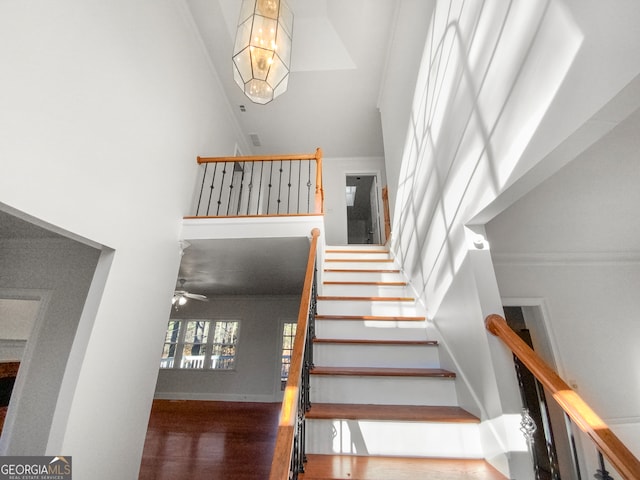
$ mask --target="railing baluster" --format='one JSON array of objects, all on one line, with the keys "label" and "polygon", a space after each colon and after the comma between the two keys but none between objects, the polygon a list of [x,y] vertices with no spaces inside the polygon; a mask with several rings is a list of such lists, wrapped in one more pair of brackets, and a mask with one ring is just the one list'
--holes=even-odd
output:
[{"label": "railing baluster", "polygon": [[267,198],[267,209],[266,213],[268,214],[269,212],[272,183],[273,163],[274,162],[270,162],[270,171],[268,189],[269,187]]},{"label": "railing baluster", "polygon": [[262,187],[262,183],[264,172],[264,163],[262,160],[261,165],[260,178],[258,196],[258,201],[257,212],[255,213],[260,213],[260,208],[262,204],[262,198],[261,193]]},{"label": "railing baluster", "polygon": [[223,166],[223,173],[221,182],[219,195],[217,203],[217,208],[216,215],[220,215],[220,207],[222,203],[221,199],[222,199],[223,188],[225,176],[226,176],[226,161]]},{"label": "railing baluster", "polygon": [[209,214],[214,187],[215,177],[216,179],[217,166],[217,162],[214,166],[214,170],[212,178],[210,187],[209,198],[207,206],[207,211],[206,215],[208,216]]},{"label": "railing baluster", "polygon": [[201,203],[204,186],[206,178],[208,164],[205,164],[204,172],[203,174],[201,188],[197,206],[196,211],[196,216],[198,216],[200,207],[200,203]]},{"label": "railing baluster", "polygon": [[[236,215],[239,215],[242,201],[243,185],[244,181],[245,167],[246,166],[245,162],[242,162],[241,169],[242,170],[239,189],[238,196],[238,200],[236,212]],[[240,163],[237,164],[240,165]]]},{"label": "railing baluster", "polygon": [[[246,215],[249,215],[250,206],[251,202],[251,197],[253,186],[253,177],[255,162],[251,162],[251,173],[249,182],[248,186],[249,194],[248,192],[247,206]],[[257,211],[256,214],[258,213]]]},{"label": "railing baluster", "polygon": [[[231,174],[229,187],[229,192],[227,202],[227,211],[226,215],[229,216],[229,213],[232,199],[232,195],[234,186],[235,168],[235,162],[231,162]],[[226,161],[225,163],[225,169],[226,167]]]},{"label": "railing baluster", "polygon": [[291,213],[290,212],[290,206],[291,186],[292,188],[291,180],[292,166],[292,162],[288,162],[289,169],[288,182],[287,206],[287,214]]},{"label": "railing baluster", "polygon": [[281,197],[282,177],[283,172],[282,163],[282,159],[280,162],[279,173],[278,187],[277,208],[277,212],[275,213],[279,214],[280,212]]},{"label": "railing baluster", "polygon": [[297,194],[297,207],[296,209],[297,213],[301,213],[300,210],[300,202],[301,182],[301,170],[302,166],[301,164],[301,160],[298,160],[298,173]]},{"label": "railing baluster", "polygon": [[310,198],[311,180],[311,161],[309,161],[308,164],[308,180],[306,186],[307,184],[307,213],[310,212]]},{"label": "railing baluster", "polygon": [[598,455],[599,465],[600,467],[594,476],[595,479],[600,480],[615,480],[609,474],[609,473],[606,469],[604,458],[601,452],[599,450],[597,451]]}]

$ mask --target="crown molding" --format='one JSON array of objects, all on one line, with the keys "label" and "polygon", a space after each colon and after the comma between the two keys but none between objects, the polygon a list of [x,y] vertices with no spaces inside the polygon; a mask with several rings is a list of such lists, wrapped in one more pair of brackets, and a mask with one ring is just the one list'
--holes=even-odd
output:
[{"label": "crown molding", "polygon": [[628,265],[635,265],[640,264],[640,251],[636,252],[577,252],[555,253],[498,253],[492,252],[492,257],[494,265],[499,266],[575,266],[585,266]]}]

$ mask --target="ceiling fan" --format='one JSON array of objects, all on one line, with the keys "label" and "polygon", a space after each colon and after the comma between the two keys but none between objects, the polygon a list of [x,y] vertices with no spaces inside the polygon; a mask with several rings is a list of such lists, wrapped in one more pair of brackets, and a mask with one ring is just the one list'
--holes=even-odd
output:
[{"label": "ceiling fan", "polygon": [[189,299],[201,301],[209,301],[205,295],[190,293],[184,289],[184,285],[186,281],[184,278],[179,279],[179,283],[178,287],[175,291],[172,300],[172,305],[174,305],[176,309],[180,306],[185,305]]}]

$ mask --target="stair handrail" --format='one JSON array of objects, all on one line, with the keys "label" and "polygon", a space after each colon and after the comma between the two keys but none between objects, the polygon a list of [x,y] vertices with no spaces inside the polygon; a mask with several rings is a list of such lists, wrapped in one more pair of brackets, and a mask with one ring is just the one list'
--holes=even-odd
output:
[{"label": "stair handrail", "polygon": [[505,319],[501,315],[491,314],[485,320],[485,326],[488,331],[499,338],[522,362],[552,395],[558,404],[583,432],[587,434],[596,445],[599,450],[625,480],[640,480],[640,462],[624,444],[610,429],[607,425],[575,391],[537,354],[509,327]]},{"label": "stair handrail", "polygon": [[[217,164],[221,163],[225,166],[228,161],[233,165],[237,163],[266,162],[291,162],[299,160],[304,160],[315,161],[316,166],[315,171],[314,209],[313,214],[319,215],[324,214],[324,191],[322,179],[322,163],[323,151],[319,146],[314,153],[308,154],[293,154],[271,155],[245,156],[209,157],[197,156],[197,162],[200,165],[205,164],[205,168],[209,163]],[[200,199],[202,200],[205,186],[204,182],[207,175],[205,170],[202,180],[202,184],[200,192]],[[197,218],[200,205],[198,201],[198,207],[195,216],[188,216],[184,218]],[[311,186],[311,179],[309,178],[308,186]],[[229,216],[228,214],[222,216]],[[253,170],[251,175],[253,176]]]},{"label": "stair handrail", "polygon": [[[309,394],[304,391],[303,378],[305,358],[305,351],[309,343],[308,334],[310,311],[312,304],[316,262],[317,242],[321,231],[315,227],[311,232],[311,240],[297,322],[296,332],[291,357],[290,367],[280,414],[279,423],[269,480],[289,480],[294,450],[294,439],[300,418],[299,405],[299,396]],[[304,442],[304,438],[297,441]]]}]

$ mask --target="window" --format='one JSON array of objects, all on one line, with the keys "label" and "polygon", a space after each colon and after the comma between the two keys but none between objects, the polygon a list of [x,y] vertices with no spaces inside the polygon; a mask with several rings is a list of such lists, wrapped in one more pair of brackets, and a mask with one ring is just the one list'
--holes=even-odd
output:
[{"label": "window", "polygon": [[285,322],[283,326],[282,345],[281,374],[281,390],[285,389],[290,367],[291,359],[297,324],[293,323]]},{"label": "window", "polygon": [[229,370],[235,368],[236,346],[237,348],[239,322],[226,320],[170,320],[167,329],[160,367],[165,368],[198,369],[222,369]]}]

